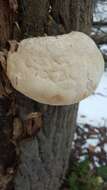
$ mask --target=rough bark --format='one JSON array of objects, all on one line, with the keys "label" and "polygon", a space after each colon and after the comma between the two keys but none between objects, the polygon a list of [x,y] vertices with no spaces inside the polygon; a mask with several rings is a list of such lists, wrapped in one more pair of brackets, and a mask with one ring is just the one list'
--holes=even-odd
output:
[{"label": "rough bark", "polygon": [[77,107],[74,105],[75,106],[54,107],[43,105],[38,105],[40,106],[40,110],[39,111],[43,113],[43,127],[40,131],[36,136],[36,137],[25,140],[24,141],[20,143],[21,157],[20,156],[21,163],[18,170],[15,180],[15,189],[18,190],[22,190],[20,189],[27,190],[32,190],[36,189],[41,190],[48,190],[59,189],[60,186],[63,181],[68,164],[69,157],[71,149],[72,140],[73,136],[75,123]]},{"label": "rough bark", "polygon": [[20,12],[19,17],[19,21],[18,21],[20,26],[21,32],[21,37],[24,38],[32,36],[37,36],[44,35],[45,29],[47,23],[48,15],[49,4],[48,0],[41,0],[37,1],[27,0],[19,0],[19,8]]},{"label": "rough bark", "polygon": [[80,26],[80,31],[82,31],[88,34],[90,34],[91,30],[92,19],[93,15],[93,0],[88,1],[90,0],[81,0],[80,13],[80,23],[79,28]]},{"label": "rough bark", "polygon": [[[8,39],[10,38],[11,28],[9,24],[10,20],[10,13],[9,9],[8,9],[9,5],[7,1],[0,1],[0,40],[1,44],[0,45],[4,44],[2,43],[4,42]],[[6,11],[7,9],[7,12],[4,11]]]},{"label": "rough bark", "polygon": [[[7,138],[9,144],[11,141],[13,147],[11,153],[10,160],[13,165],[9,165],[3,164],[3,158],[0,156],[1,162],[0,168],[1,166],[5,172],[0,173],[3,176],[8,178],[8,172],[9,168],[16,169],[17,158],[19,161],[17,165],[16,176],[13,171],[14,180],[13,184],[13,177],[6,183],[5,187],[1,186],[2,190],[8,189],[23,190],[36,190],[34,189],[43,190],[57,190],[61,185],[65,176],[68,165],[75,126],[77,109],[77,105],[67,106],[49,106],[37,103],[22,95],[15,91],[12,92],[7,98],[3,98],[6,105],[9,105],[8,109],[6,109],[6,113],[4,114],[6,118],[6,123],[3,123],[3,127],[6,128],[8,122],[10,133],[3,139],[0,141],[4,144],[2,145],[7,144]],[[35,0],[19,0],[18,3],[19,7],[17,16],[9,7],[8,0],[5,1],[7,3],[5,6],[4,0],[0,2],[4,7],[0,6],[0,11],[5,12],[6,16],[0,19],[1,31],[4,30],[4,39],[1,34],[0,37],[1,47],[2,45],[2,40],[5,45],[6,40],[12,38],[20,40],[27,37],[43,35],[54,35],[66,33],[72,30],[80,30],[88,33],[90,29],[91,23],[91,9],[90,0],[86,1],[76,0]],[[43,125],[41,129],[34,136],[30,136],[22,140],[19,139],[16,145],[16,151],[14,143],[10,140],[13,138],[12,132],[13,128],[13,122],[16,117],[20,119],[22,124],[26,129],[26,118],[30,112],[41,112]],[[8,157],[8,151],[3,150],[3,155],[5,151],[5,158]],[[12,155],[17,155],[17,148],[20,153],[17,157]],[[9,115],[12,121],[9,123],[9,118],[6,116]],[[11,14],[14,15],[12,20],[10,20]],[[1,114],[5,108],[2,107]],[[16,25],[13,25],[15,21]],[[5,133],[3,129],[3,135]],[[1,97],[1,102],[3,101]],[[14,161],[12,160],[14,156]],[[3,145],[0,149],[3,148]]]},{"label": "rough bark", "polygon": [[71,26],[72,30],[76,30],[75,29],[79,31],[82,31],[88,34],[90,34],[92,21],[92,17],[93,13],[92,15],[93,5],[93,1],[85,0],[72,0],[71,3],[71,13],[70,11],[71,17],[70,16],[71,20]]}]

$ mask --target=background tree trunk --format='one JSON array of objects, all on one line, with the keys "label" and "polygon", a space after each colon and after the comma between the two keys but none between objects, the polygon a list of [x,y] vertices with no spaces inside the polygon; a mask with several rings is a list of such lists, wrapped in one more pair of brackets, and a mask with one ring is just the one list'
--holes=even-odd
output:
[{"label": "background tree trunk", "polygon": [[[77,105],[67,106],[51,106],[40,104],[31,100],[23,95],[14,90],[11,94],[5,97],[1,96],[0,101],[0,111],[1,123],[4,121],[0,130],[0,180],[1,178],[0,189],[15,190],[58,190],[63,182],[67,169],[71,151],[71,147],[74,131],[76,121]],[[9,39],[15,39],[19,40],[25,38],[35,36],[54,35],[66,33],[75,30],[80,30],[89,34],[91,26],[91,14],[92,2],[89,0],[41,0],[18,0],[18,9],[17,14],[15,13],[14,6],[10,8],[9,0],[1,0],[0,3],[0,24],[0,39],[1,47],[5,47],[5,42]],[[12,141],[13,137],[16,117],[25,128],[27,127],[26,119],[29,113],[40,112],[42,115],[42,128],[33,137],[32,135],[26,138],[18,140],[16,144]],[[2,79],[2,86],[6,83]],[[1,73],[3,72],[1,67]],[[14,3],[15,0],[11,1]]]}]

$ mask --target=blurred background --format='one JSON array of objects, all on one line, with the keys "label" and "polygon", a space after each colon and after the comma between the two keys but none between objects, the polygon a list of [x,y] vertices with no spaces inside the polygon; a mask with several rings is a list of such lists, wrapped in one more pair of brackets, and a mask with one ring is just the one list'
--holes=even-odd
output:
[{"label": "blurred background", "polygon": [[91,36],[97,44],[102,53],[104,57],[105,63],[105,70],[99,85],[95,92],[91,96],[80,102],[78,113],[77,122],[77,126],[75,134],[75,137],[72,148],[72,152],[75,158],[72,158],[72,162],[74,162],[74,166],[71,166],[72,171],[69,175],[69,185],[71,190],[107,190],[107,0],[94,0],[93,13],[93,24],[91,34]]},{"label": "blurred background", "polygon": [[93,19],[93,25],[92,29],[91,36],[95,41],[99,47],[104,56],[105,62],[105,71],[103,75],[100,83],[94,94],[80,103],[77,122],[79,124],[87,124],[85,123],[98,127],[104,126],[107,127],[107,69],[106,71],[107,63],[107,0],[94,0]]}]

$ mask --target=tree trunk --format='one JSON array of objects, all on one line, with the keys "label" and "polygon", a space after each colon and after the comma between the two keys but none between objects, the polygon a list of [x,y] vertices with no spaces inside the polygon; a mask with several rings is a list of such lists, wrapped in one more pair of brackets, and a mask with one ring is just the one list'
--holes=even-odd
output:
[{"label": "tree trunk", "polygon": [[[41,190],[58,190],[63,182],[67,169],[71,151],[71,148],[76,121],[77,105],[65,106],[51,106],[40,104],[13,90],[12,93],[5,97],[1,95],[0,102],[0,112],[1,124],[2,126],[0,130],[0,189],[3,190]],[[4,47],[8,39],[16,39],[18,40],[34,36],[53,35],[61,34],[69,32],[73,30],[80,30],[89,34],[91,27],[91,10],[92,2],[89,0],[44,0],[18,0],[18,9],[16,14],[14,8],[14,3],[17,0],[1,0],[0,3],[0,20],[0,39],[1,47]],[[17,142],[13,140],[13,136],[16,118],[25,129],[27,126],[26,117],[33,112],[42,113],[42,126],[35,135],[30,134],[29,136],[23,138],[19,138]],[[2,78],[2,85],[5,86],[5,82]],[[13,3],[11,7],[9,3],[10,1]],[[0,68],[0,73],[4,71]]]}]

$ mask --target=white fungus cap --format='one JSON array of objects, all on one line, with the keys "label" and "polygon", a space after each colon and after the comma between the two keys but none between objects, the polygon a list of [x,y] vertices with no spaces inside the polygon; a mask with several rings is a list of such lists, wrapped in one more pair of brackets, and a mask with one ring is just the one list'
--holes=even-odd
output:
[{"label": "white fungus cap", "polygon": [[19,46],[17,52],[9,52],[7,62],[7,74],[14,88],[25,95],[41,103],[53,105],[68,105],[76,103],[88,96],[92,94],[92,93],[96,88],[98,84],[102,74],[104,70],[104,61],[102,55],[93,40],[85,34],[80,32],[73,32],[64,35],[54,36],[56,37],[51,36],[43,37],[31,38],[23,40],[19,43]]}]

